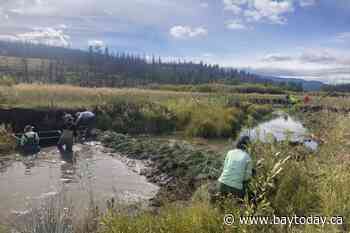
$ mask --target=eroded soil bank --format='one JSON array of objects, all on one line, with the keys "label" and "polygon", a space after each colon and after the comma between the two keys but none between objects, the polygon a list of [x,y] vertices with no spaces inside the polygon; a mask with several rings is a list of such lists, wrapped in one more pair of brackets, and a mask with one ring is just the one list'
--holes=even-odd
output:
[{"label": "eroded soil bank", "polygon": [[62,118],[65,112],[73,114],[78,111],[80,111],[83,109],[74,109],[76,110],[68,109],[58,109],[54,108],[40,109],[36,109],[16,108],[6,109],[0,108],[0,123],[11,127],[13,131],[17,133],[22,132],[25,126],[29,124],[35,126],[36,130],[41,131],[50,130],[54,130],[62,128],[63,123]]}]

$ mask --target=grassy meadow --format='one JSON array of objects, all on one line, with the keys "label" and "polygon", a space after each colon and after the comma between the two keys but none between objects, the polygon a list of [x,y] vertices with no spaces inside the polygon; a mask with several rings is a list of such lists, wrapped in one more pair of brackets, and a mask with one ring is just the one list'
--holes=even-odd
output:
[{"label": "grassy meadow", "polygon": [[[178,87],[174,85],[149,86],[137,88],[90,88],[68,85],[25,84],[12,85],[11,82],[8,86],[6,80],[3,84],[0,80],[0,104],[4,107],[45,107],[68,108],[91,107],[106,103],[117,98],[128,100],[146,100],[154,102],[165,103],[168,101],[183,99],[190,102],[209,103],[223,105],[231,103],[238,103],[247,102],[260,104],[273,103],[277,103],[285,100],[285,94],[280,93],[276,94],[267,93],[263,94],[258,91],[254,92],[245,93],[235,90],[240,88],[239,87],[224,85],[202,85],[203,88],[191,86]],[[308,93],[312,99],[310,106],[316,106],[333,107],[339,109],[350,109],[350,105],[347,95],[333,96],[326,93],[318,92],[320,93]],[[299,93],[285,92],[297,96],[301,101],[303,97],[303,93]],[[264,89],[264,87],[258,86],[260,88]]]},{"label": "grassy meadow", "polygon": [[191,92],[185,91],[159,90],[136,88],[89,88],[67,85],[24,84],[20,84],[16,85],[0,85],[0,99],[2,99],[1,103],[3,106],[18,107],[49,107],[66,108],[89,107],[103,104],[116,98],[131,100],[149,100],[155,102],[161,102],[163,103],[170,100],[185,99],[190,101],[211,102],[216,104],[218,103],[222,105],[232,100],[243,101],[248,101],[252,99],[274,99],[283,98],[283,95],[261,94],[256,93],[248,94],[225,92]]}]

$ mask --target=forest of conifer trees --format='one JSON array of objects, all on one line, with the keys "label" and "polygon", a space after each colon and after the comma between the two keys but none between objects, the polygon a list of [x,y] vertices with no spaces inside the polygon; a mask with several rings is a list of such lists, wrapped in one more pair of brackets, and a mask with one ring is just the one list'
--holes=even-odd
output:
[{"label": "forest of conifer trees", "polygon": [[141,86],[149,84],[190,84],[194,85],[198,84],[215,83],[233,84],[246,83],[259,83],[267,85],[278,85],[288,89],[297,91],[302,89],[301,85],[293,83],[279,83],[277,84],[270,80],[248,72],[231,68],[224,68],[217,65],[189,62],[180,60],[169,62],[163,62],[160,57],[114,52],[110,52],[108,47],[103,48],[90,46],[88,51],[58,47],[52,47],[40,44],[9,42],[0,41],[0,75],[12,76],[18,84],[18,82],[33,83],[33,82],[46,83],[71,84],[75,85],[93,87],[118,87]]}]

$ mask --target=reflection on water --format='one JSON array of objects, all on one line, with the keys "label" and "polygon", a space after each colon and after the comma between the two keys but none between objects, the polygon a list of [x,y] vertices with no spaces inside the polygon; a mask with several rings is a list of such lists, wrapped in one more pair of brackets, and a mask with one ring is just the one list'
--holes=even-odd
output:
[{"label": "reflection on water", "polygon": [[316,150],[318,146],[317,142],[309,138],[308,137],[308,133],[307,129],[303,126],[301,122],[298,121],[286,114],[283,114],[274,119],[260,124],[256,127],[252,129],[246,129],[241,132],[241,136],[246,135],[250,136],[254,140],[259,140],[263,142],[281,141],[288,140],[292,142],[300,143],[313,150]]},{"label": "reflection on water", "polygon": [[72,163],[74,162],[65,162],[63,161],[60,167],[61,171],[61,181],[66,184],[73,183],[77,183],[79,182],[77,178],[76,180],[76,168],[75,164]]},{"label": "reflection on water", "polygon": [[104,205],[106,200],[112,198],[124,202],[133,202],[152,198],[158,190],[158,187],[147,182],[145,178],[132,171],[121,161],[112,157],[108,153],[104,153],[105,148],[100,145],[76,145],[75,152],[76,161],[68,160],[63,160],[55,147],[40,153],[37,159],[23,157],[23,161],[16,161],[6,168],[0,171],[0,219],[8,218],[11,213],[20,212],[24,212],[33,204],[49,196],[56,195],[64,190],[65,194],[73,201],[75,207],[81,206],[84,207],[89,201],[92,194],[97,204]]}]

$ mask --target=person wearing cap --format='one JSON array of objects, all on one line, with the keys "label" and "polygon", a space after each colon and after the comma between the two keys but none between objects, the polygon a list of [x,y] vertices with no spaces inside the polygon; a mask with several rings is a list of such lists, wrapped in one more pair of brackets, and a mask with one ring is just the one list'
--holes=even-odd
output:
[{"label": "person wearing cap", "polygon": [[19,144],[24,154],[35,154],[40,152],[40,144],[39,146],[40,139],[37,133],[35,132],[34,131],[34,127],[30,125],[26,125],[24,129],[24,133],[20,139],[20,140]]},{"label": "person wearing cap", "polygon": [[223,196],[232,195],[239,198],[244,198],[245,192],[245,185],[247,181],[251,178],[253,170],[252,165],[252,161],[250,156],[247,151],[248,146],[250,142],[250,138],[247,136],[242,136],[238,141],[235,149],[229,151],[226,156],[223,168],[222,174],[218,180],[219,184],[219,191]]},{"label": "person wearing cap", "polygon": [[75,124],[77,128],[86,128],[86,132],[84,136],[87,138],[88,138],[91,136],[91,132],[94,127],[95,127],[96,121],[96,117],[94,113],[90,111],[86,111],[82,112],[77,112],[76,115],[77,120],[76,120]]}]

